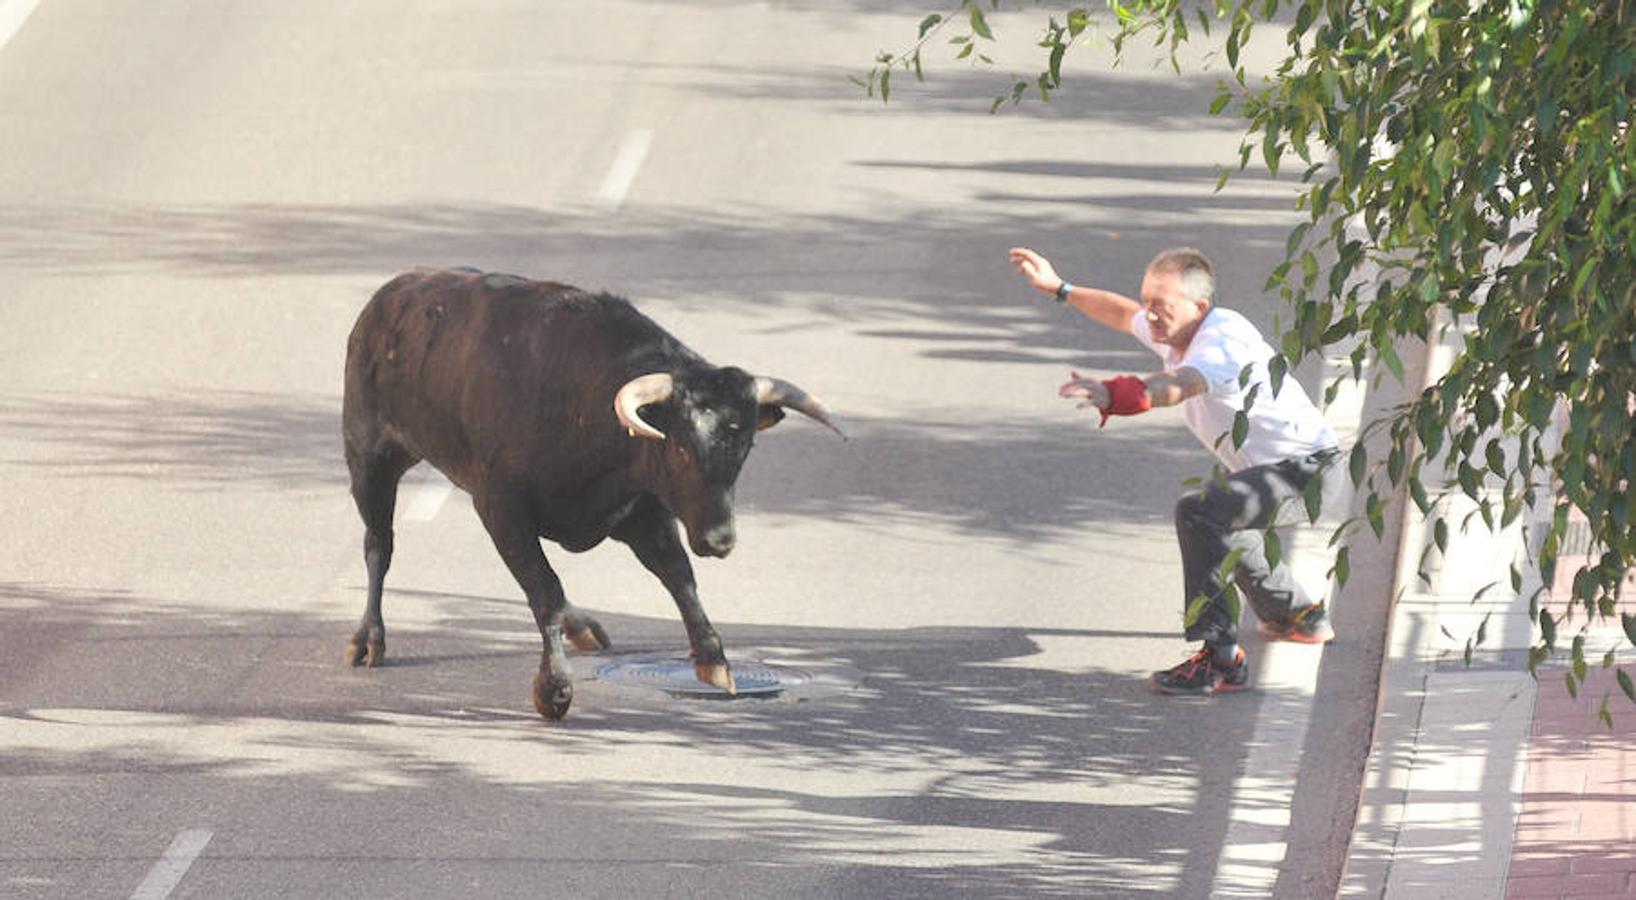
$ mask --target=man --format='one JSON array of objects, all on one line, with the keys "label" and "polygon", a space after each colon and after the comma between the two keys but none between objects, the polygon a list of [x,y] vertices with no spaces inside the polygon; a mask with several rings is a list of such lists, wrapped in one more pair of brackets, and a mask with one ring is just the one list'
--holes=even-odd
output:
[{"label": "man", "polygon": [[[1236,618],[1230,614],[1221,569],[1231,552],[1239,552],[1234,578],[1262,620],[1261,632],[1269,638],[1323,644],[1335,637],[1324,604],[1312,600],[1294,579],[1286,562],[1269,567],[1260,530],[1294,510],[1304,510],[1303,493],[1313,484],[1326,500],[1340,484],[1337,442],[1321,414],[1294,379],[1286,379],[1274,397],[1266,366],[1274,351],[1243,315],[1214,306],[1215,279],[1209,261],[1194,248],[1169,249],[1155,257],[1144,272],[1140,302],[1113,292],[1070,284],[1041,255],[1023,247],[1010,250],[1010,260],[1032,286],[1108,327],[1129,333],[1163,359],[1164,370],[1145,376],[1123,375],[1099,382],[1073,373],[1058,395],[1100,409],[1104,427],[1110,415],[1136,415],[1155,407],[1182,405],[1188,428],[1217,456],[1229,474],[1176,503],[1176,525],[1184,569],[1184,613],[1199,596],[1208,601],[1184,630],[1188,641],[1203,641],[1203,648],[1175,667],[1152,675],[1153,686],[1163,693],[1192,694],[1241,690],[1249,684],[1245,652],[1238,646]],[[1250,392],[1247,434],[1236,448],[1229,433]]]}]

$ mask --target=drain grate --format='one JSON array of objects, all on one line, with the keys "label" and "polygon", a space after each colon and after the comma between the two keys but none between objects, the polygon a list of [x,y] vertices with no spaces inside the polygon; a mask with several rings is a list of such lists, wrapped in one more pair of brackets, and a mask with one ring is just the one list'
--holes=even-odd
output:
[{"label": "drain grate", "polygon": [[813,673],[795,667],[752,661],[730,660],[737,694],[731,694],[696,679],[691,658],[670,656],[650,656],[612,660],[597,666],[591,677],[617,685],[662,691],[676,697],[692,699],[721,699],[772,698],[813,684],[816,680]]}]

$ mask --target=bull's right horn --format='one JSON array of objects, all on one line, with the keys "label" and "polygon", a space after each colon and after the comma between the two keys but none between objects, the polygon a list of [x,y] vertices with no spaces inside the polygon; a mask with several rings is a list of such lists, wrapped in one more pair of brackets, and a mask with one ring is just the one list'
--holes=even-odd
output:
[{"label": "bull's right horn", "polygon": [[632,437],[641,437],[656,440],[664,440],[666,435],[639,417],[639,410],[642,406],[663,401],[670,397],[675,387],[672,374],[660,372],[643,375],[631,380],[621,387],[614,398],[613,407],[620,423]]},{"label": "bull's right horn", "polygon": [[774,405],[793,409],[821,423],[846,440],[845,434],[822,403],[795,385],[781,379],[764,376],[755,376],[755,392],[757,403],[765,405]]}]

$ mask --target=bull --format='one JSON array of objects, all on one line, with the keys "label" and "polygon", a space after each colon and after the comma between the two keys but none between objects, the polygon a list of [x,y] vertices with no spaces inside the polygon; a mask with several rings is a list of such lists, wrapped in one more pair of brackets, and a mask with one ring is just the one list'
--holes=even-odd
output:
[{"label": "bull", "polygon": [[531,696],[542,717],[559,720],[570,707],[574,687],[563,640],[586,652],[612,646],[600,622],[570,603],[542,548],[542,538],[579,553],[611,538],[625,544],[672,595],[686,630],[697,678],[730,693],[735,685],[719,636],[704,613],[677,523],[685,530],[687,546],[700,557],[726,557],[735,546],[734,486],[758,430],[776,425],[790,408],[842,433],[822,403],[787,381],[710,364],[622,298],[555,283],[465,269],[404,273],[381,287],[361,312],[347,342],[342,429],[352,495],[365,527],[366,608],[345,657],[353,665],[378,666],[386,655],[381,593],[393,552],[393,516],[399,480],[415,463],[426,460],[466,492],[501,558],[525,594],[544,645]]}]

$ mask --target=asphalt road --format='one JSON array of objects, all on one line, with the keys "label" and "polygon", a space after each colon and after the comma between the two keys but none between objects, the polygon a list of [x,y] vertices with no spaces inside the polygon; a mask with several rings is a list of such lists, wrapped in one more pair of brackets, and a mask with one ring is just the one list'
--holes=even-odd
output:
[{"label": "asphalt road", "polygon": [[[900,84],[892,106],[862,102],[844,76],[912,32],[920,3],[279,2],[43,0],[0,52],[0,815],[0,893],[8,897],[689,897],[1204,896],[1211,892],[1267,691],[1189,703],[1155,697],[1145,675],[1180,659],[1180,578],[1169,514],[1182,481],[1210,466],[1173,411],[1096,428],[1053,393],[1067,371],[1150,371],[1147,351],[1028,291],[1005,263],[1008,246],[1033,245],[1075,281],[1135,292],[1144,261],[1165,245],[1194,244],[1217,258],[1226,301],[1270,328],[1275,300],[1260,291],[1292,221],[1292,183],[1243,178],[1214,194],[1217,161],[1237,159],[1237,130],[1204,114],[1218,77],[1082,62],[1059,99],[990,117],[986,100],[1005,79],[948,65],[927,87]],[[464,499],[417,471],[406,479],[386,604],[390,666],[346,669],[341,654],[363,604],[362,529],[348,495],[338,435],[344,337],[371,291],[400,270],[475,265],[625,294],[709,359],[792,380],[821,397],[850,428],[850,443],[796,419],[762,435],[740,482],[740,546],[729,560],[696,563],[705,605],[734,658],[820,673],[824,690],[767,700],[694,701],[592,678],[604,658],[581,656],[570,718],[545,724],[527,699],[539,642],[526,608]],[[546,548],[576,603],[598,614],[617,644],[608,659],[686,649],[670,599],[621,546],[576,555]],[[1358,670],[1355,709],[1323,735],[1354,735],[1374,709],[1363,640],[1329,649]],[[1279,884],[1294,897],[1324,863],[1310,851]]]}]

